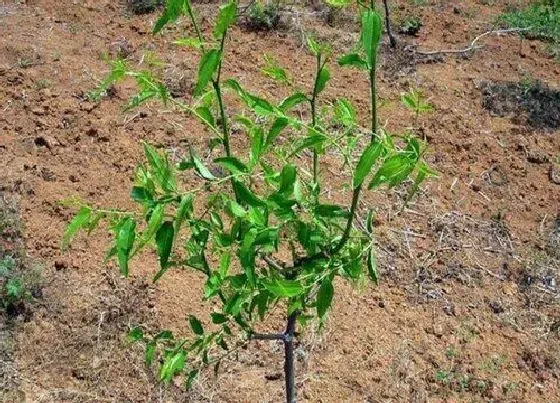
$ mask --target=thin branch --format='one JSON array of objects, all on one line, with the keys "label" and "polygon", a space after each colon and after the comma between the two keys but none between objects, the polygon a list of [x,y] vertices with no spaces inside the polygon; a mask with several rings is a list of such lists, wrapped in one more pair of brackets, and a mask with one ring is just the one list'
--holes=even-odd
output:
[{"label": "thin branch", "polygon": [[470,46],[463,49],[450,49],[446,50],[426,51],[422,51],[416,50],[415,53],[426,56],[440,54],[450,54],[465,53],[479,49],[484,46],[476,46],[476,43],[481,39],[489,35],[494,34],[500,35],[502,34],[527,31],[531,29],[532,27],[523,28],[517,27],[515,28],[504,29],[498,30],[491,30],[484,33],[478,36],[471,42]]},{"label": "thin branch", "polygon": [[283,333],[251,333],[249,337],[253,340],[280,340],[285,341],[287,336]]}]

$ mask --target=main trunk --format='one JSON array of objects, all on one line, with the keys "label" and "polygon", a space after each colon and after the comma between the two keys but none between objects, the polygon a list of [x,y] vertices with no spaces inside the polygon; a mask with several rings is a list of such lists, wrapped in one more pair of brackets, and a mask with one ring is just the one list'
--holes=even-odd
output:
[{"label": "main trunk", "polygon": [[284,342],[285,358],[284,369],[285,377],[286,399],[286,403],[296,403],[295,373],[294,358],[294,337],[297,314],[295,311],[288,318],[286,331],[284,335]]}]

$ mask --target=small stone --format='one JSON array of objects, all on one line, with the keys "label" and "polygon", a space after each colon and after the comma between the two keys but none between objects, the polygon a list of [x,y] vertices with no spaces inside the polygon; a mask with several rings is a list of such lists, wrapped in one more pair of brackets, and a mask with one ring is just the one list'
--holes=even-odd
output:
[{"label": "small stone", "polygon": [[67,262],[60,260],[55,260],[54,265],[55,269],[57,270],[61,270],[67,268],[68,266]]},{"label": "small stone", "polygon": [[72,174],[70,176],[69,174],[69,179],[72,183],[76,183],[79,182],[79,178],[76,175]]},{"label": "small stone", "polygon": [[279,372],[274,372],[270,373],[266,373],[265,375],[265,379],[271,381],[273,381],[278,380],[282,378],[282,374]]},{"label": "small stone", "polygon": [[560,185],[560,167],[558,164],[554,164],[550,166],[549,174],[549,178],[551,182],[555,184]]},{"label": "small stone", "polygon": [[500,303],[496,301],[491,301],[489,304],[489,306],[493,312],[493,313],[498,314],[505,312],[504,311],[504,309]]},{"label": "small stone", "polygon": [[549,159],[548,155],[543,152],[536,150],[529,150],[527,153],[527,160],[532,163],[537,164],[541,164],[548,163]]},{"label": "small stone", "polygon": [[45,115],[46,112],[44,108],[38,107],[32,109],[32,112],[34,115],[41,116]]}]

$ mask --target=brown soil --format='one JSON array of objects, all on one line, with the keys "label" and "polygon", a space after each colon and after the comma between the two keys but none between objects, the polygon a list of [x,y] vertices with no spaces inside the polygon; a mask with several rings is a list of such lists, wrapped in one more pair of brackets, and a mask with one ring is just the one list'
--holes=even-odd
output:
[{"label": "brown soil", "polygon": [[[336,289],[335,306],[324,333],[306,332],[298,348],[298,390],[302,401],[560,401],[560,309],[557,285],[560,279],[556,218],[560,214],[560,186],[551,180],[560,154],[557,110],[555,123],[534,119],[535,102],[523,102],[505,114],[486,111],[488,87],[485,83],[541,81],[552,95],[545,101],[558,108],[560,66],[546,54],[545,44],[512,36],[486,38],[484,47],[473,54],[415,58],[411,50],[404,46],[394,53],[384,47],[380,80],[381,116],[389,131],[396,132],[412,125],[412,117],[398,102],[402,92],[418,86],[435,106],[435,112],[420,118],[422,131],[430,142],[429,160],[440,174],[439,179],[426,184],[415,201],[401,212],[404,189],[397,189],[386,195],[367,195],[363,208],[375,207],[378,212],[377,232],[382,284],[360,290],[340,281]],[[188,96],[197,65],[196,55],[173,47],[173,35],[152,37],[149,32],[156,14],[130,16],[125,2],[28,0],[0,4],[0,179],[3,189],[20,194],[28,254],[43,263],[43,297],[34,303],[32,318],[18,325],[9,365],[18,374],[4,390],[4,400],[29,402],[282,401],[281,349],[273,343],[255,342],[222,367],[216,379],[208,372],[190,393],[156,384],[143,365],[140,348],[126,348],[122,335],[130,325],[140,323],[151,329],[168,327],[177,332],[187,332],[186,315],[204,311],[198,294],[202,279],[196,273],[172,271],[155,285],[150,283],[156,260],[151,255],[133,262],[132,278],[122,280],[113,267],[101,263],[109,238],[102,233],[78,239],[64,255],[59,248],[62,233],[73,212],[58,203],[65,198],[78,197],[98,206],[132,208],[128,195],[133,169],[142,160],[141,139],[168,150],[182,150],[186,143],[203,150],[207,145],[205,130],[191,119],[163,112],[157,105],[124,115],[121,107],[130,92],[131,85],[119,85],[112,97],[95,104],[85,100],[84,93],[94,87],[108,70],[100,55],[123,53],[137,63],[150,50],[166,62],[165,74],[178,95]],[[249,89],[277,100],[287,95],[287,90],[270,83],[257,69],[263,64],[262,53],[274,54],[283,66],[298,66],[291,73],[301,87],[310,81],[314,59],[301,47],[301,28],[292,23],[289,30],[253,33],[236,28],[228,45],[230,52],[225,75],[235,77]],[[460,48],[488,28],[509,1],[429,1],[421,8],[401,0],[395,9],[395,19],[414,13],[423,20],[417,38],[400,37],[423,50]],[[300,16],[299,22],[342,53],[358,39],[352,19],[342,16],[325,21],[321,14]],[[368,86],[363,76],[333,66],[333,80],[326,91],[326,100],[347,96],[366,118]],[[335,156],[325,157],[332,199],[347,202]],[[203,6],[202,16],[214,15],[215,3]],[[493,105],[509,93],[501,88]]]}]

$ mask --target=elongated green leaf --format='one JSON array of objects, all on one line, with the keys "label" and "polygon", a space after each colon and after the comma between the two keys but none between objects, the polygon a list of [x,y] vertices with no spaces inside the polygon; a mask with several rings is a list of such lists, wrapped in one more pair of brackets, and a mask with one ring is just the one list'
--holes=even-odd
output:
[{"label": "elongated green leaf", "polygon": [[201,323],[195,316],[191,315],[189,315],[188,319],[190,326],[192,330],[195,335],[203,335],[204,331]]},{"label": "elongated green leaf", "polygon": [[216,25],[213,32],[215,38],[220,39],[226,32],[228,28],[231,24],[235,22],[236,17],[237,13],[237,6],[235,2],[231,1],[230,3],[220,6]]},{"label": "elongated green leaf", "polygon": [[245,184],[238,180],[234,180],[233,183],[234,190],[240,203],[255,207],[266,206],[266,203],[245,186]]},{"label": "elongated green leaf", "polygon": [[243,218],[247,213],[246,211],[240,204],[233,200],[229,200],[228,205],[229,211],[234,217]]},{"label": "elongated green leaf", "polygon": [[357,165],[356,169],[354,173],[353,183],[353,187],[356,188],[361,185],[369,173],[370,173],[373,166],[381,154],[383,147],[380,142],[376,142],[369,145],[364,151]]},{"label": "elongated green leaf", "polygon": [[185,219],[190,219],[192,215],[193,211],[193,198],[192,194],[186,194],[182,196],[179,206],[176,211],[174,223],[175,223],[174,233],[177,235]]},{"label": "elongated green leaf", "polygon": [[171,355],[166,357],[162,366],[160,370],[160,381],[164,381],[166,383],[170,383],[173,377],[184,369],[186,361],[186,353],[183,349]]},{"label": "elongated green leaf", "polygon": [[277,297],[286,298],[291,298],[300,295],[304,293],[305,289],[299,281],[295,280],[290,280],[274,277],[276,278],[271,278],[265,279],[261,282],[267,290],[272,294]]},{"label": "elongated green leaf", "polygon": [[349,211],[345,208],[338,205],[330,204],[319,204],[315,206],[314,211],[315,215],[320,217],[331,218],[349,218]]},{"label": "elongated green leaf", "polygon": [[148,223],[146,230],[143,232],[141,237],[135,250],[139,250],[145,246],[149,242],[150,242],[155,235],[161,224],[162,223],[165,211],[165,206],[162,204],[157,204],[150,212]]},{"label": "elongated green leaf", "polygon": [[220,165],[229,170],[232,174],[243,173],[249,172],[247,168],[240,160],[235,157],[219,157],[214,160],[215,163]]},{"label": "elongated green leaf", "polygon": [[71,241],[77,232],[88,225],[91,215],[91,209],[83,205],[67,227],[63,236],[62,241],[61,247],[63,250],[67,249]]},{"label": "elongated green leaf", "polygon": [[338,122],[340,122],[343,126],[348,127],[353,127],[356,123],[357,115],[355,110],[349,100],[343,98],[337,100],[335,106],[335,116]]},{"label": "elongated green leaf", "polygon": [[322,92],[326,86],[326,85],[330,78],[330,72],[329,70],[326,66],[321,69],[317,78],[315,92],[316,90],[316,94],[318,94]]},{"label": "elongated green leaf", "polygon": [[244,238],[239,251],[239,259],[242,267],[247,278],[248,282],[251,287],[255,287],[256,283],[255,270],[255,258],[256,254],[254,245],[253,244],[256,238],[257,234],[257,230],[254,228],[247,232]]},{"label": "elongated green leaf", "polygon": [[284,117],[277,117],[273,123],[269,131],[265,141],[265,149],[267,149],[273,145],[275,140],[281,132],[289,123],[288,119]]},{"label": "elongated green leaf", "polygon": [[285,112],[290,109],[297,105],[308,101],[308,99],[306,95],[300,92],[297,92],[293,94],[284,99],[278,106],[278,107],[281,111]]},{"label": "elongated green leaf", "polygon": [[117,235],[117,240],[116,244],[117,250],[117,255],[119,266],[120,273],[124,276],[128,276],[129,271],[128,266],[128,262],[131,250],[133,246],[136,234],[135,231],[136,225],[136,221],[131,218],[126,218],[120,228]]},{"label": "elongated green leaf", "polygon": [[174,229],[172,221],[165,221],[158,230],[155,237],[157,252],[159,257],[160,263],[160,269],[153,279],[154,283],[166,272],[169,267],[168,264],[169,258],[172,250],[174,237]]},{"label": "elongated green leaf", "polygon": [[212,323],[217,324],[222,324],[228,322],[228,317],[225,315],[221,313],[215,312],[213,312],[211,313]]},{"label": "elongated green leaf", "polygon": [[342,58],[339,58],[338,62],[340,66],[353,66],[363,70],[367,70],[368,69],[368,65],[366,61],[362,59],[360,55],[353,53],[354,54],[350,54],[340,57]]},{"label": "elongated green leaf", "polygon": [[250,162],[249,164],[251,168],[255,166],[259,161],[264,148],[264,133],[262,127],[256,126],[250,131],[251,139],[251,143]]},{"label": "elongated green leaf", "polygon": [[149,367],[152,365],[154,357],[155,357],[156,349],[156,341],[152,341],[146,344],[145,353],[144,357],[146,366]]},{"label": "elongated green leaf", "polygon": [[332,280],[328,279],[323,280],[318,292],[317,297],[316,305],[317,311],[319,318],[323,318],[331,306],[334,292],[334,289],[332,284]]},{"label": "elongated green leaf", "polygon": [[199,65],[198,76],[197,83],[194,92],[195,96],[201,95],[210,81],[218,66],[220,61],[221,55],[220,51],[216,49],[211,49],[202,55]]},{"label": "elongated green leaf", "polygon": [[157,33],[168,23],[176,21],[179,16],[185,14],[189,14],[192,18],[193,14],[191,3],[190,0],[167,0],[166,2],[164,11],[160,17],[156,22],[153,28],[153,34]]},{"label": "elongated green leaf", "polygon": [[205,179],[210,180],[215,180],[216,178],[203,163],[200,159],[196,154],[192,148],[191,147],[190,152],[191,159],[198,174]]},{"label": "elongated green leaf", "polygon": [[326,136],[319,134],[312,134],[314,135],[307,136],[303,138],[296,141],[294,150],[290,154],[290,156],[294,156],[303,150],[307,148],[312,148],[320,146],[326,139]]},{"label": "elongated green leaf", "polygon": [[280,177],[280,184],[279,193],[289,194],[288,195],[293,193],[295,183],[296,179],[296,166],[292,164],[288,164],[283,167]]},{"label": "elongated green leaf", "polygon": [[372,246],[369,251],[367,259],[367,263],[368,273],[372,281],[377,285],[379,281],[377,269],[376,259],[374,251]]},{"label": "elongated green leaf", "polygon": [[249,93],[249,92],[242,88],[238,81],[233,79],[229,79],[223,84],[227,87],[235,91],[240,98],[245,102],[248,107],[252,109],[254,113],[260,116],[268,116],[275,113],[275,109],[269,102],[264,99]]},{"label": "elongated green leaf", "polygon": [[378,13],[368,8],[362,15],[361,36],[361,42],[366,55],[366,61],[370,70],[376,63],[377,52],[382,30],[382,23],[381,18]]},{"label": "elongated green leaf", "polygon": [[172,171],[165,154],[161,155],[151,146],[147,143],[143,141],[143,146],[148,163],[155,178],[161,187],[163,189],[167,191],[173,191],[176,185],[175,178]]},{"label": "elongated green leaf", "polygon": [[260,70],[265,75],[272,78],[277,81],[284,84],[290,84],[290,79],[287,73],[283,68],[279,66],[276,60],[270,56],[265,54],[264,56],[266,64],[266,66]]},{"label": "elongated green leaf", "polygon": [[212,128],[216,128],[215,120],[213,115],[209,108],[205,106],[203,106],[195,109],[195,116],[196,116],[205,124],[211,127]]},{"label": "elongated green leaf", "polygon": [[369,186],[369,190],[384,183],[388,183],[390,187],[394,186],[404,180],[411,173],[414,168],[414,163],[411,159],[410,153],[406,152],[401,152],[388,157],[376,173]]}]

